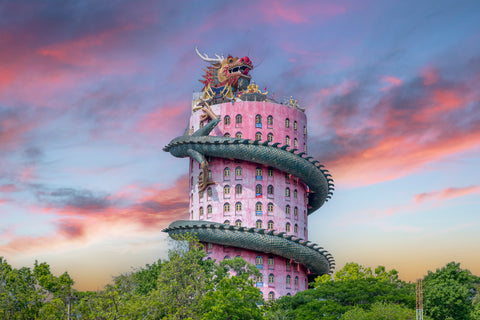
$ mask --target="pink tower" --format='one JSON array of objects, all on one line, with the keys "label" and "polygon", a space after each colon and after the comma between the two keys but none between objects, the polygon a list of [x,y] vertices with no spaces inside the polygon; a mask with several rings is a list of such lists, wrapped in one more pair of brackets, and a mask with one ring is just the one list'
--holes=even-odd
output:
[{"label": "pink tower", "polygon": [[291,99],[287,103],[279,104],[270,99],[250,82],[249,72],[253,67],[250,58],[218,57],[214,59],[198,54],[205,60],[212,63],[205,76],[203,93],[194,100],[188,129],[185,135],[174,139],[165,149],[178,157],[190,157],[190,215],[188,221],[174,221],[165,231],[170,234],[193,233],[204,243],[208,258],[218,261],[238,256],[257,266],[262,275],[256,282],[256,286],[263,292],[264,298],[273,299],[307,289],[309,281],[319,275],[333,272],[333,257],[323,249],[308,241],[308,216],[330,198],[333,188],[333,181],[327,171],[316,161],[307,156],[307,120],[304,111]]}]

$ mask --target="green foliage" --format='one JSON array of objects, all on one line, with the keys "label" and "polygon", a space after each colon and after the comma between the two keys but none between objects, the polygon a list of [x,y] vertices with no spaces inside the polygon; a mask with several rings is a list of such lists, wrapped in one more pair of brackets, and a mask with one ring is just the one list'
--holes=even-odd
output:
[{"label": "green foliage", "polygon": [[456,319],[470,319],[474,316],[475,310],[472,301],[476,292],[475,289],[478,284],[480,279],[472,274],[467,270],[462,270],[459,263],[451,262],[435,272],[429,271],[423,280],[424,298],[424,307],[425,313],[429,315],[436,320],[443,320],[451,318]]},{"label": "green foliage", "polygon": [[416,316],[415,310],[404,306],[392,303],[382,303],[378,302],[373,304],[372,304],[369,310],[365,310],[359,307],[355,307],[354,309],[350,310],[341,316],[339,320],[373,320],[371,319],[380,320],[415,320]]}]

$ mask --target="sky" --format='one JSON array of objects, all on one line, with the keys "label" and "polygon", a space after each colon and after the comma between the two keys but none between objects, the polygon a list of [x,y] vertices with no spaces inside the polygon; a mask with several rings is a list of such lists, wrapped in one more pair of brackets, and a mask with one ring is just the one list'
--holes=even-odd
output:
[{"label": "sky", "polygon": [[15,267],[32,266],[36,260],[48,262],[56,275],[66,271],[74,278],[77,290],[99,290],[115,276],[165,258],[171,243],[161,230],[175,220],[188,218],[188,160],[175,158],[161,150],[171,139],[182,134],[190,114],[192,93],[201,89],[202,69],[208,66],[195,53],[194,48],[211,55],[249,56],[255,67],[251,72],[254,81],[278,102],[291,95],[307,110],[310,154],[328,168],[336,182],[333,198],[309,218],[309,238],[334,255],[338,269],[353,261],[372,268],[381,265],[398,270],[402,279],[410,282],[454,260],[478,276],[480,271],[480,2],[473,1],[292,1],[7,1],[0,2],[0,255]]}]

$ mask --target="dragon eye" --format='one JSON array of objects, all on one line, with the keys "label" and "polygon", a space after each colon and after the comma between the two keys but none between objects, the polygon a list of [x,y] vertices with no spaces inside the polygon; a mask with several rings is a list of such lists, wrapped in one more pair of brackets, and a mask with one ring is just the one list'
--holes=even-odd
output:
[{"label": "dragon eye", "polygon": [[233,59],[231,59],[230,58],[229,63],[233,63]]}]

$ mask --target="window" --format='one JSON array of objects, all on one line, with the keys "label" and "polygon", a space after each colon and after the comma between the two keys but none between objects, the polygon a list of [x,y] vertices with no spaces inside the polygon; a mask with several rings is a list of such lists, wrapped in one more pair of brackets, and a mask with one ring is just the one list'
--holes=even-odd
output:
[{"label": "window", "polygon": [[224,188],[224,195],[230,195],[230,187],[229,185],[225,185]]},{"label": "window", "polygon": [[270,256],[268,259],[268,265],[270,266],[274,266],[274,257]]},{"label": "window", "polygon": [[257,166],[255,173],[256,171],[256,180],[262,180],[263,176],[262,172],[262,168],[258,167]]},{"label": "window", "polygon": [[290,182],[290,174],[289,173],[285,173],[285,182],[289,184]]},{"label": "window", "polygon": [[261,202],[257,202],[255,206],[257,214],[262,214],[262,204]]},{"label": "window", "polygon": [[303,132],[304,130],[304,135],[306,138],[307,134],[307,129],[304,125]]},{"label": "window", "polygon": [[238,220],[235,221],[235,226],[237,227],[241,227],[242,225],[242,221],[238,219]]},{"label": "window", "polygon": [[285,226],[285,230],[286,232],[290,232],[291,228],[291,227],[290,223],[287,222]]},{"label": "window", "polygon": [[[297,189],[294,189],[294,198],[297,198],[298,193]],[[294,181],[296,181],[295,179]]]},{"label": "window", "polygon": [[290,286],[291,282],[291,277],[292,276],[288,275],[286,277],[286,285],[289,286]]},{"label": "window", "polygon": [[298,207],[294,207],[294,216],[295,220],[298,220]]},{"label": "window", "polygon": [[[291,296],[291,293],[288,293],[285,295],[290,296]],[[210,258],[209,257],[209,259],[210,259]]]},{"label": "window", "polygon": [[267,194],[269,195],[273,195],[274,191],[274,189],[273,185],[268,185],[267,190]]},{"label": "window", "polygon": [[200,207],[199,210],[199,215],[202,216],[203,216],[204,212],[204,208],[202,207]]},{"label": "window", "polygon": [[241,139],[242,137],[242,133],[241,132],[237,132],[235,136],[237,139]]},{"label": "window", "polygon": [[226,115],[224,118],[224,125],[230,125],[231,120],[230,116]]},{"label": "window", "polygon": [[225,220],[224,223],[227,227],[228,226],[230,225],[230,221],[229,220]]},{"label": "window", "polygon": [[258,128],[262,128],[262,119],[261,115],[257,114],[255,117],[255,127]]},{"label": "window", "polygon": [[232,136],[230,134],[230,132],[229,134],[228,132],[224,134],[224,137],[228,137],[227,138]]},{"label": "window", "polygon": [[274,282],[274,274],[269,274],[268,281],[269,284],[273,284]]},{"label": "window", "polygon": [[293,125],[293,129],[296,130],[297,130],[297,121],[294,121]]},{"label": "window", "polygon": [[238,114],[237,114],[235,118],[236,123],[237,125],[242,124],[242,115]]},{"label": "window", "polygon": [[295,286],[298,286],[299,280],[298,276],[296,276],[294,282]]},{"label": "window", "polygon": [[207,197],[212,197],[212,189],[210,186],[207,190]]},{"label": "window", "polygon": [[285,127],[288,128],[290,127],[290,121],[287,117],[285,120]]},{"label": "window", "polygon": [[255,134],[255,140],[260,141],[262,140],[262,133],[258,132]]},{"label": "window", "polygon": [[274,228],[274,224],[272,220],[269,220],[267,224],[267,228],[271,230],[272,229]]},{"label": "window", "polygon": [[285,195],[286,197],[290,197],[290,188],[287,187],[285,190]]},{"label": "window", "polygon": [[212,214],[212,207],[213,206],[209,205],[207,207],[207,214]]},{"label": "window", "polygon": [[273,142],[273,134],[272,133],[268,133],[267,136],[267,141],[269,142]]},{"label": "window", "polygon": [[224,173],[224,178],[226,178],[230,177],[230,169],[231,168],[228,167],[224,168],[224,172],[223,175]]},{"label": "window", "polygon": [[268,293],[268,299],[270,300],[274,300],[275,296],[274,292],[272,291]]},{"label": "window", "polygon": [[298,226],[296,223],[294,226],[294,233],[297,234],[298,232]]},{"label": "window", "polygon": [[242,174],[242,169],[241,167],[237,167],[235,170],[236,179],[237,178],[241,178]]},{"label": "window", "polygon": [[305,142],[303,145],[303,151],[306,152],[307,152],[307,148]]},{"label": "window", "polygon": [[210,243],[207,243],[207,249],[212,249],[213,246],[212,243],[208,242]]},{"label": "window", "polygon": [[271,203],[268,203],[267,207],[267,211],[270,213],[273,213],[273,207],[274,209],[273,203],[269,202]]},{"label": "window", "polygon": [[258,184],[257,184],[255,189],[256,193],[256,197],[261,197],[262,195],[262,185]]},{"label": "window", "polygon": [[192,185],[193,187],[193,181],[194,183],[193,177],[193,175],[190,180],[191,187]]},{"label": "window", "polygon": [[262,265],[263,265],[263,257],[261,256],[257,256],[256,259],[256,264],[257,266]]},{"label": "window", "polygon": [[273,124],[273,116],[269,115],[267,118],[267,125],[272,126]]},{"label": "window", "polygon": [[224,202],[224,211],[225,213],[230,212],[230,203],[226,202],[225,204]]},{"label": "window", "polygon": [[273,168],[268,168],[267,172],[267,176],[269,177],[273,177],[274,173],[274,172]]},{"label": "window", "polygon": [[202,199],[204,195],[204,191],[199,191],[199,198]]},{"label": "window", "polygon": [[294,147],[297,148],[298,146],[298,142],[297,138],[294,138]]},{"label": "window", "polygon": [[291,261],[288,259],[284,260],[286,261],[286,271],[290,271],[291,265]]},{"label": "window", "polygon": [[242,210],[242,204],[241,202],[237,202],[235,205],[235,211],[238,212]]},{"label": "window", "polygon": [[230,256],[229,257],[228,255],[224,257],[224,260],[231,259]]},{"label": "window", "polygon": [[235,193],[238,195],[242,194],[242,185],[238,184],[235,186]]},{"label": "window", "polygon": [[285,211],[286,215],[290,215],[291,210],[290,209],[290,205],[286,205]]},{"label": "window", "polygon": [[212,178],[212,171],[210,170],[208,170],[208,179],[211,180]]},{"label": "window", "polygon": [[263,275],[261,274],[259,275],[258,275],[256,279],[257,283],[258,284],[262,284],[263,282]]},{"label": "window", "polygon": [[289,146],[290,146],[290,137],[287,135],[285,138],[285,144]]},{"label": "window", "polygon": [[257,229],[261,229],[262,227],[262,220],[257,220],[256,223],[256,227]]}]

